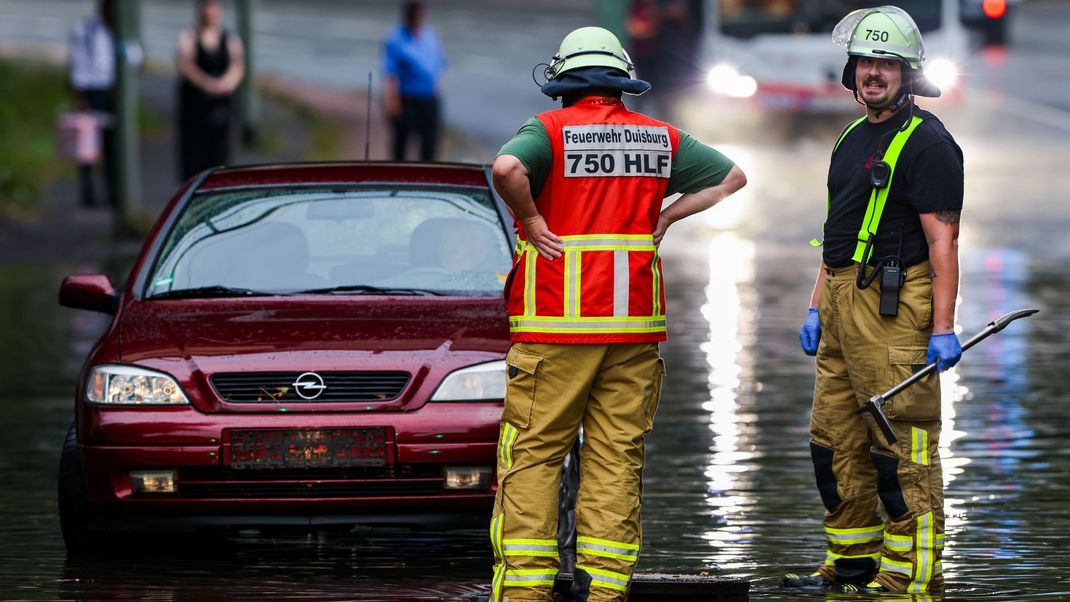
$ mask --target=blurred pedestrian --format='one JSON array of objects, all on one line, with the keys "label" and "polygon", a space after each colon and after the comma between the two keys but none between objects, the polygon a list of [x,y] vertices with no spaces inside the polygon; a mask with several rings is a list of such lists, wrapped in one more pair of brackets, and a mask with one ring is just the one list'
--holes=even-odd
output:
[{"label": "blurred pedestrian", "polygon": [[414,134],[420,138],[420,159],[426,161],[434,160],[437,152],[442,108],[438,86],[440,77],[447,63],[436,34],[426,22],[426,8],[422,2],[410,0],[402,5],[402,23],[391,32],[384,44],[384,106],[392,129],[392,155],[395,160],[405,160],[408,140]]},{"label": "blurred pedestrian", "polygon": [[[69,84],[74,100],[75,110],[79,112],[91,112],[102,129],[102,162],[105,186],[105,204],[116,203],[117,179],[117,151],[114,124],[115,98],[115,47],[113,25],[115,4],[113,0],[98,0],[96,14],[80,21],[72,27],[69,37]],[[89,162],[79,162],[80,202],[82,206],[91,207],[98,205],[93,173],[93,164]]]},{"label": "blurred pedestrian", "polygon": [[921,34],[910,15],[893,5],[850,12],[833,31],[833,40],[848,47],[842,83],[865,107],[866,115],[847,126],[834,147],[828,177],[828,198],[822,258],[808,314],[799,336],[805,354],[816,356],[817,373],[810,427],[810,449],[819,493],[826,510],[824,520],[827,548],[814,574],[786,576],[784,586],[836,588],[847,592],[890,592],[938,596],[944,581],[941,562],[945,521],[939,443],[941,435],[941,389],[939,374],[927,376],[883,406],[897,443],[889,443],[873,421],[856,413],[862,400],[890,389],[923,365],[935,362],[940,373],[957,364],[962,351],[954,329],[959,279],[958,238],[964,186],[962,151],[936,116],[915,105],[915,95],[938,97],[941,92],[923,73],[924,50]]},{"label": "blurred pedestrian", "polygon": [[239,37],[223,28],[223,9],[220,0],[197,0],[196,27],[181,32],[178,41],[178,70],[180,77],[178,100],[178,130],[180,169],[180,176],[183,181],[207,168],[229,163],[233,106],[232,97],[244,77],[245,70],[243,45]]},{"label": "blurred pedestrian", "polygon": [[[507,355],[507,388],[498,449],[498,487],[490,529],[496,563],[490,600],[549,600],[558,568],[558,486],[563,461],[584,429],[576,509],[577,558],[572,597],[591,602],[625,600],[641,545],[640,513],[645,434],[652,429],[664,371],[657,343],[666,340],[665,291],[657,248],[671,223],[710,208],[746,184],[744,173],[723,155],[669,124],[626,109],[621,95],[647,92],[651,84],[635,78],[633,64],[613,33],[598,27],[584,27],[567,34],[547,70],[543,94],[562,99],[562,107],[531,118],[502,148],[493,165],[493,183],[517,219],[517,256],[504,288],[513,344]],[[678,193],[683,195],[662,210],[663,198]]]}]

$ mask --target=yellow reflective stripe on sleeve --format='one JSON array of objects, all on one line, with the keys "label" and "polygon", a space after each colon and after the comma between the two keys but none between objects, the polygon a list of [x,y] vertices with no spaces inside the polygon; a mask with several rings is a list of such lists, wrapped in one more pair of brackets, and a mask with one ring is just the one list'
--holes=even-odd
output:
[{"label": "yellow reflective stripe on sleeve", "polygon": [[557,571],[553,569],[510,569],[505,572],[504,585],[511,587],[527,587],[552,586],[557,575]]},{"label": "yellow reflective stripe on sleeve", "polygon": [[531,539],[504,539],[502,548],[504,556],[547,557],[558,558],[557,540]]},{"label": "yellow reflective stripe on sleeve", "polygon": [[836,560],[843,559],[870,559],[876,562],[880,562],[881,555],[879,552],[875,553],[858,555],[844,555],[829,551],[826,552],[825,566],[834,566]]},{"label": "yellow reflective stripe on sleeve", "polygon": [[500,458],[501,462],[507,469],[511,467],[513,463],[512,448],[518,436],[519,432],[516,428],[509,423],[505,423],[502,431],[500,447]]},{"label": "yellow reflective stripe on sleeve", "polygon": [[937,561],[934,565],[934,575],[939,575],[943,574],[942,561]]},{"label": "yellow reflective stripe on sleeve", "polygon": [[594,556],[612,558],[633,562],[637,561],[640,547],[638,544],[633,544],[593,538],[587,537],[577,537],[576,553]]},{"label": "yellow reflective stripe on sleeve", "polygon": [[529,244],[525,254],[525,279],[524,302],[524,316],[534,316],[536,311],[536,261],[539,253]]},{"label": "yellow reflective stripe on sleeve", "polygon": [[858,234],[858,242],[852,259],[856,262],[862,263],[867,239],[876,234],[891,186],[897,160],[905,144],[913,132],[924,120],[920,117],[914,116],[906,129],[900,131],[894,136],[883,157],[883,161],[890,166],[887,185],[879,190],[873,187],[865,216]]},{"label": "yellow reflective stripe on sleeve", "polygon": [[935,545],[934,517],[932,511],[916,518],[917,529],[916,534],[915,555],[916,569],[914,575],[914,579],[907,588],[908,593],[925,593],[932,578],[935,559],[934,549]]},{"label": "yellow reflective stripe on sleeve", "polygon": [[908,562],[903,562],[890,559],[886,557],[880,557],[880,571],[894,572],[910,576],[913,574],[913,566]]},{"label": "yellow reflective stripe on sleeve", "polygon": [[843,529],[826,528],[826,535],[829,542],[835,544],[848,545],[880,540],[884,538],[884,524],[867,527]]},{"label": "yellow reflective stripe on sleeve", "polygon": [[627,591],[630,580],[630,576],[624,574],[606,570],[593,568],[581,565],[577,565],[578,568],[583,570],[591,576],[591,587],[598,587],[620,591]]},{"label": "yellow reflective stripe on sleeve", "polygon": [[502,553],[501,544],[503,529],[503,523],[504,515],[498,515],[492,519],[490,529],[490,536],[496,562],[493,575],[491,592],[489,602],[501,602],[501,590],[503,586],[503,581],[506,569],[506,564]]},{"label": "yellow reflective stripe on sleeve", "polygon": [[905,536],[895,535],[885,532],[884,537],[885,545],[891,550],[902,553],[908,552],[913,549],[913,538],[910,536]]},{"label": "yellow reflective stripe on sleeve", "polygon": [[929,434],[926,430],[915,427],[911,427],[911,458],[914,463],[925,466],[929,465]]},{"label": "yellow reflective stripe on sleeve", "polygon": [[935,549],[943,549],[945,544],[945,536],[941,533],[937,533],[935,537]]}]

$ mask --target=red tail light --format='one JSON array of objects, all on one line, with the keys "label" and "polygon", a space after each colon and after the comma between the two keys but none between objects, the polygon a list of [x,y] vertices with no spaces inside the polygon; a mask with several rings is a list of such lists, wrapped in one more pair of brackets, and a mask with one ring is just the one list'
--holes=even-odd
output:
[{"label": "red tail light", "polygon": [[984,0],[983,5],[984,14],[989,18],[994,19],[1000,19],[1005,15],[1007,7],[1006,0]]}]

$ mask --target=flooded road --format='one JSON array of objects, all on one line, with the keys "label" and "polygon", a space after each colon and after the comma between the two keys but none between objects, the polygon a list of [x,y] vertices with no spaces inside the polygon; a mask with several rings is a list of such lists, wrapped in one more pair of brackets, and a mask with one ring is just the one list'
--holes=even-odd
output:
[{"label": "flooded road", "polygon": [[[809,568],[823,555],[822,508],[815,490],[806,437],[814,363],[799,351],[796,337],[819,256],[805,243],[820,226],[822,173],[800,158],[825,155],[819,135],[770,145],[721,145],[748,171],[752,185],[710,214],[673,226],[664,244],[671,333],[664,350],[669,372],[654,432],[649,441],[642,571],[699,572],[752,580],[752,600],[809,599],[775,587],[782,572]],[[960,366],[946,375],[942,451],[947,483],[947,600],[1070,599],[1070,559],[1063,534],[1070,530],[1065,501],[1070,494],[1070,403],[1066,330],[1070,322],[1070,274],[1064,189],[1070,189],[1070,175],[1057,167],[1070,158],[1059,134],[1023,123],[1001,130],[998,148],[983,139],[984,116],[962,107],[944,114],[967,154],[967,208],[963,217],[961,335],[970,336],[995,317],[1018,307],[1042,309],[967,352]],[[61,309],[53,302],[60,277],[87,265],[0,266],[2,334],[0,400],[11,425],[0,446],[0,599],[74,599],[203,600],[207,599],[456,600],[481,590],[489,576],[490,554],[483,532],[423,533],[377,529],[319,533],[243,533],[225,540],[161,541],[159,549],[66,562],[53,500],[59,447],[71,417],[73,378],[79,363],[105,322],[101,316]]]},{"label": "flooded road", "polygon": [[[752,600],[826,600],[826,595],[785,592],[776,586],[784,571],[808,571],[823,556],[822,507],[814,486],[807,435],[814,362],[799,350],[797,336],[820,256],[805,242],[818,234],[823,217],[825,168],[838,123],[786,129],[769,117],[765,124],[793,133],[784,137],[729,136],[719,127],[728,117],[705,112],[683,125],[739,162],[751,178],[743,193],[707,214],[672,227],[663,246],[672,340],[662,348],[669,368],[661,406],[648,448],[641,571],[698,573],[752,580]],[[1070,600],[1070,514],[1066,500],[1070,497],[1070,341],[1070,197],[1070,116],[1062,109],[1009,100],[999,92],[1030,80],[1030,73],[1008,71],[962,105],[933,107],[966,152],[966,206],[963,214],[960,337],[968,337],[1005,312],[1028,306],[1042,310],[967,352],[959,366],[944,376],[945,401],[942,452],[945,474],[948,543],[944,556],[948,600]],[[222,540],[169,541],[75,562],[65,560],[55,504],[55,477],[61,443],[72,418],[74,379],[80,362],[107,321],[102,316],[62,309],[55,302],[59,280],[67,273],[103,268],[70,264],[22,266],[0,264],[0,403],[8,425],[0,449],[0,600],[456,600],[482,590],[490,577],[491,554],[484,532],[443,533],[361,528],[350,532],[247,532]],[[120,280],[125,259],[119,256],[104,266]],[[1019,52],[1003,58],[1019,66],[1032,63]],[[875,599],[831,594],[829,600]]]}]

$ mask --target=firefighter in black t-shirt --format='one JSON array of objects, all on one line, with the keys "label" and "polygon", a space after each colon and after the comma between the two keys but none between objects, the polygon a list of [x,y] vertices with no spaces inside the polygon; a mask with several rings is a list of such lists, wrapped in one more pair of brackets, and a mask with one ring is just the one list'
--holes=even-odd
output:
[{"label": "firefighter in black t-shirt", "polygon": [[890,445],[871,419],[855,412],[871,396],[885,391],[925,364],[935,361],[940,372],[954,366],[962,352],[953,328],[959,276],[957,242],[963,193],[963,153],[938,118],[914,105],[914,95],[935,97],[941,93],[922,73],[924,54],[920,33],[908,13],[892,6],[853,11],[836,27],[832,38],[849,52],[842,82],[866,108],[866,115],[845,128],[834,148],[828,179],[828,214],[824,229],[823,259],[800,340],[807,355],[816,355],[817,375],[810,429],[812,458],[820,497],[825,507],[826,554],[815,573],[786,576],[785,587],[833,587],[844,591],[939,592],[943,585],[941,558],[944,539],[943,487],[938,446],[941,431],[939,374],[931,375],[887,402],[883,408],[899,441]]}]

